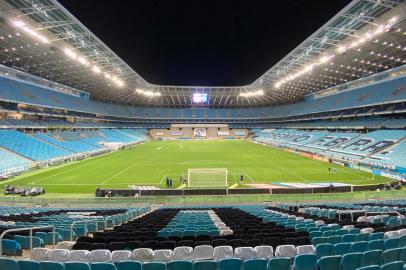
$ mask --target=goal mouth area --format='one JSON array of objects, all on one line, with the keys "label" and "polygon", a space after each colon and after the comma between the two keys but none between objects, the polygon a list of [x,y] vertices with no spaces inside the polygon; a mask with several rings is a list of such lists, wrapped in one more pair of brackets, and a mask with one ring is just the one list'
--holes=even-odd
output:
[{"label": "goal mouth area", "polygon": [[224,188],[228,187],[228,180],[227,182],[228,174],[228,168],[192,168],[188,169],[187,180],[187,187],[190,188],[214,188],[212,187]]}]

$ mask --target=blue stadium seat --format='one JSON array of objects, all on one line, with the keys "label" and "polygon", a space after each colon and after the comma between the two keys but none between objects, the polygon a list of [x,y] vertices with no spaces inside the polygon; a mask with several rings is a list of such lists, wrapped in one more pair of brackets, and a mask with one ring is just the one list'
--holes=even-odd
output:
[{"label": "blue stadium seat", "polygon": [[21,270],[20,266],[18,262],[19,261],[17,261],[13,259],[4,258],[0,258],[0,269],[9,270]]},{"label": "blue stadium seat", "polygon": [[91,270],[91,267],[89,263],[83,262],[64,262],[66,270]]},{"label": "blue stadium seat", "polygon": [[166,270],[166,263],[160,262],[145,262],[147,263],[143,263],[143,270]]},{"label": "blue stadium seat", "polygon": [[318,264],[319,270],[341,270],[341,256],[336,255],[334,256],[325,256],[319,259]]},{"label": "blue stadium seat", "polygon": [[269,262],[265,259],[247,259],[243,262],[242,269],[245,270],[266,270],[267,262]]},{"label": "blue stadium seat", "polygon": [[120,261],[122,262],[117,262],[115,263],[117,270],[142,270],[142,264],[141,262],[133,261]]},{"label": "blue stadium seat", "polygon": [[193,270],[193,264],[191,261],[183,260],[176,260],[174,261],[170,261],[167,265],[167,269],[170,270]]},{"label": "blue stadium seat", "polygon": [[384,264],[396,261],[399,261],[401,253],[403,249],[401,248],[393,248],[395,249],[390,249],[383,251],[381,258],[381,263]]},{"label": "blue stadium seat", "polygon": [[318,244],[316,247],[316,254],[318,257],[319,258],[326,256],[332,256],[334,253],[333,245],[331,244]]},{"label": "blue stadium seat", "polygon": [[341,264],[342,266],[342,270],[355,270],[355,269],[360,267],[361,261],[363,254],[359,252],[355,253],[351,253],[345,254],[342,256]]},{"label": "blue stadium seat", "polygon": [[116,267],[117,266],[113,263],[100,262],[98,263],[92,263],[91,266],[91,270],[117,270]]},{"label": "blue stadium seat", "polygon": [[361,262],[361,266],[380,265],[380,261],[382,253],[382,250],[371,250],[363,253],[363,256]]},{"label": "blue stadium seat", "polygon": [[240,269],[242,266],[242,260],[237,258],[225,258],[227,259],[222,259],[218,262],[218,266],[219,270],[225,270]]},{"label": "blue stadium seat", "polygon": [[[280,257],[278,258],[271,258],[268,262],[267,266],[267,270],[289,270],[291,269],[290,266],[291,259],[290,258]],[[237,268],[232,268],[235,269],[239,269]],[[229,269],[225,269],[223,270],[227,270]]]},{"label": "blue stadium seat", "polygon": [[402,270],[404,266],[405,263],[402,261],[393,261],[395,262],[386,263],[380,266],[380,270]]},{"label": "blue stadium seat", "polygon": [[43,268],[43,270],[64,270],[66,269],[64,264],[59,262],[51,262],[45,261],[47,262],[41,262],[41,264]]},{"label": "blue stadium seat", "polygon": [[[21,270],[43,270],[42,264],[39,262],[27,260],[20,260],[18,262],[20,266]],[[0,269],[2,269],[1,266]]]},{"label": "blue stadium seat", "polygon": [[294,266],[294,270],[316,270],[317,268],[317,256],[313,254],[300,254],[302,255],[297,255],[295,256],[293,266]]}]

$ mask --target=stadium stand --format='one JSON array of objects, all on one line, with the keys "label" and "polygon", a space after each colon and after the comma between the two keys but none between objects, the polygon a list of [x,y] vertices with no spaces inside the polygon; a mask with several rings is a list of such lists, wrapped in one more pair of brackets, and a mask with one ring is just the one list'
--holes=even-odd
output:
[{"label": "stadium stand", "polygon": [[34,137],[23,133],[18,131],[10,130],[0,130],[0,144],[1,146],[21,155],[26,157],[32,160],[48,160],[53,159],[59,157],[68,156],[72,153],[58,148],[42,141],[38,140]]},{"label": "stadium stand", "polygon": [[254,140],[262,143],[273,144],[313,153],[329,157],[333,157],[348,160],[361,160],[372,163],[380,163],[395,166],[403,167],[405,163],[405,158],[401,156],[404,151],[404,139],[406,135],[405,130],[379,130],[367,133],[368,134],[349,132],[308,131],[292,129],[264,129],[256,133]]},{"label": "stadium stand", "polygon": [[23,171],[28,170],[29,166],[29,161],[13,153],[0,149],[0,175],[7,175],[20,172]]},{"label": "stadium stand", "polygon": [[[238,266],[247,269],[313,269],[328,267],[336,269],[357,269],[361,267],[374,266],[384,270],[393,265],[398,265],[402,268],[406,261],[406,245],[405,236],[406,218],[402,215],[393,215],[393,210],[405,214],[406,204],[405,200],[389,200],[385,201],[331,203],[320,206],[314,203],[300,204],[282,204],[270,206],[264,205],[217,206],[203,205],[186,208],[164,207],[147,213],[148,208],[125,209],[84,208],[78,209],[56,209],[38,208],[34,209],[5,207],[0,208],[1,219],[11,219],[6,213],[25,213],[15,221],[7,221],[6,228],[12,228],[22,224],[29,225],[30,219],[39,218],[34,224],[52,224],[58,226],[58,238],[60,242],[56,249],[42,247],[50,240],[49,233],[37,232],[38,244],[32,251],[29,260],[14,258],[0,258],[1,269],[21,270],[26,265],[38,265],[38,267],[50,267],[55,264],[63,267],[99,267],[111,269],[128,269],[126,267],[142,267],[147,268],[153,265],[168,269],[180,267],[212,269],[227,269]],[[15,235],[3,240],[3,254],[22,256],[21,250],[27,247],[26,235]],[[65,227],[80,219],[89,220],[81,227],[75,226],[73,235]],[[217,234],[210,235],[210,226],[217,225]],[[63,240],[63,235],[76,239],[76,243]],[[367,212],[375,213],[381,211],[380,215],[364,216]],[[88,237],[86,232],[93,232],[93,237]],[[114,226],[114,230],[108,229]]]},{"label": "stadium stand", "polygon": [[107,129],[101,130],[64,131],[56,132],[27,134],[14,130],[0,130],[0,146],[7,150],[0,150],[0,155],[1,159],[0,166],[0,175],[10,175],[28,170],[30,166],[30,161],[36,161],[45,162],[56,159],[64,159],[76,154],[83,154],[87,152],[99,151],[107,149],[104,143],[132,144],[141,142],[146,139],[146,129],[133,130],[127,129],[125,130]]}]

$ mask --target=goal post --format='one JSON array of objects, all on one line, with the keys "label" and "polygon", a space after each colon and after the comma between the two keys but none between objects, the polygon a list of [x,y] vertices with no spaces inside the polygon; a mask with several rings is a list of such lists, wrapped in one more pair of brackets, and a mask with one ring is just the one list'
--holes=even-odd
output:
[{"label": "goal post", "polygon": [[188,187],[194,188],[207,187],[228,187],[228,172],[227,168],[192,168],[188,170],[188,177],[187,179]]}]

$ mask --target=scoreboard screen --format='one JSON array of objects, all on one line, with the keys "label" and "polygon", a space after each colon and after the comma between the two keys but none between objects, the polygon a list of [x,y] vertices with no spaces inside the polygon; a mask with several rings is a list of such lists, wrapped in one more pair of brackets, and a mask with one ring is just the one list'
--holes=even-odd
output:
[{"label": "scoreboard screen", "polygon": [[193,104],[200,105],[204,105],[208,104],[208,94],[206,93],[194,93],[192,97],[192,100]]}]

